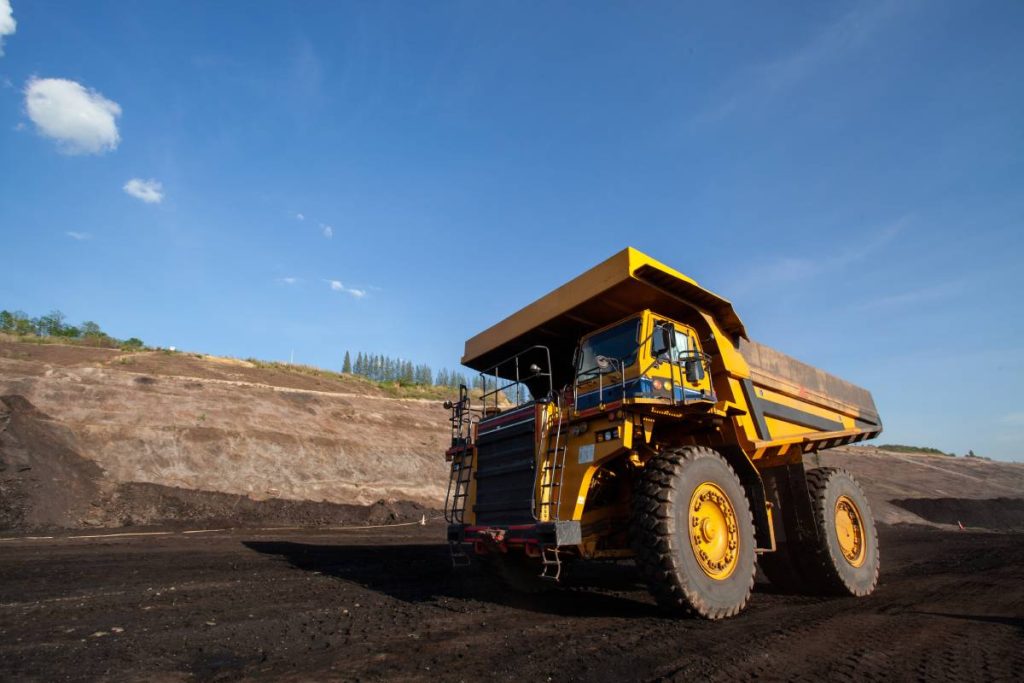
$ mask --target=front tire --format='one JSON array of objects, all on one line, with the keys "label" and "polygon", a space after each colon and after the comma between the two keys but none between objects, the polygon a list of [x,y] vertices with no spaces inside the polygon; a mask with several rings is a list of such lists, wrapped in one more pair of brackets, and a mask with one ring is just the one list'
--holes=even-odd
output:
[{"label": "front tire", "polygon": [[720,454],[709,448],[688,446],[664,451],[647,462],[635,491],[632,537],[637,564],[652,594],[661,607],[676,613],[692,613],[707,619],[718,619],[738,614],[748,603],[754,583],[755,549],[753,518],[746,494],[736,474]]}]

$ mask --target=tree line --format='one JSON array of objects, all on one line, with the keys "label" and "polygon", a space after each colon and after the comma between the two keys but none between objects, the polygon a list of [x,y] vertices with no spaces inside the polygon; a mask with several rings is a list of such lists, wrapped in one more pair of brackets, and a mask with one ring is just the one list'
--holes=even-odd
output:
[{"label": "tree line", "polygon": [[345,351],[342,372],[358,375],[377,382],[394,382],[406,385],[441,386],[456,388],[461,384],[470,385],[464,373],[443,368],[435,373],[429,365],[417,364],[410,360],[391,357],[386,355],[358,352],[353,360],[351,352]]},{"label": "tree line", "polygon": [[489,376],[474,375],[471,382],[463,372],[442,368],[435,373],[427,364],[416,364],[411,361],[381,354],[357,353],[353,361],[350,351],[345,351],[342,372],[358,375],[377,382],[391,382],[406,385],[436,386],[454,388],[464,385],[485,392],[493,391],[500,387],[504,387],[503,393],[509,402],[516,403],[529,400],[529,393],[525,386],[507,386],[510,381]]},{"label": "tree line", "polygon": [[42,316],[32,317],[22,311],[0,310],[0,332],[17,335],[73,339],[79,339],[96,345],[138,348],[144,347],[142,340],[133,337],[123,341],[106,334],[98,324],[92,321],[85,321],[76,326],[67,322],[67,317],[58,309]]}]

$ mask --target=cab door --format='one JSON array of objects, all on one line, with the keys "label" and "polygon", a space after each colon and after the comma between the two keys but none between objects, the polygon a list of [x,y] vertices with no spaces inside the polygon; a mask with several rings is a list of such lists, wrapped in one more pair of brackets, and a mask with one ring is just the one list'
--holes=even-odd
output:
[{"label": "cab door", "polygon": [[[674,402],[714,400],[704,358],[693,330],[688,327],[669,320],[657,319],[655,323],[652,339],[651,355],[656,362],[653,373],[661,382],[655,382],[655,390],[659,389],[659,383],[666,389]],[[658,330],[665,330],[665,335],[660,334]]]}]

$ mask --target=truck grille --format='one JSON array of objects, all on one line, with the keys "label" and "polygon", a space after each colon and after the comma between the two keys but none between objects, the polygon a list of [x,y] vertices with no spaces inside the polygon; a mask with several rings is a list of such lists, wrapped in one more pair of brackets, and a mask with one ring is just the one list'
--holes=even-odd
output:
[{"label": "truck grille", "polygon": [[524,408],[480,422],[476,444],[477,453],[475,511],[477,524],[513,525],[533,522],[533,491],[535,480],[535,410],[533,404]]}]

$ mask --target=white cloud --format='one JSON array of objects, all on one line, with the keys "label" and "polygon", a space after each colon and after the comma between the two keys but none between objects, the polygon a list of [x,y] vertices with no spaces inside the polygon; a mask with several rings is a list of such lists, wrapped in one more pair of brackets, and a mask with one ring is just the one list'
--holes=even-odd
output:
[{"label": "white cloud", "polygon": [[137,178],[133,178],[123,186],[123,190],[128,194],[147,203],[160,203],[164,197],[162,185],[160,182],[153,179],[145,180]]},{"label": "white cloud", "polygon": [[304,214],[300,212],[301,213],[297,213],[295,217],[298,221],[302,221],[306,220]]},{"label": "white cloud", "polygon": [[117,103],[107,99],[95,90],[87,89],[75,81],[49,78],[43,79],[33,78],[28,81],[25,91],[25,102],[26,112],[40,134],[57,141],[60,150],[67,154],[100,154],[117,148],[120,139],[115,119],[121,115],[121,108]]},{"label": "white cloud", "polygon": [[331,239],[333,236],[333,228],[329,225],[321,224],[322,231],[324,238]]},{"label": "white cloud", "polygon": [[16,31],[17,24],[13,16],[13,9],[9,0],[0,0],[0,56],[4,55],[3,48],[3,36],[13,35]]},{"label": "white cloud", "polygon": [[344,292],[355,298],[359,299],[365,297],[367,293],[365,289],[352,288],[344,286],[342,282],[338,280],[327,280],[331,289],[334,291]]},{"label": "white cloud", "polygon": [[282,277],[279,281],[284,284],[289,285],[293,285],[298,282],[298,278],[294,277]]},{"label": "white cloud", "polygon": [[91,239],[92,235],[88,233],[72,231],[67,231],[65,234],[73,239],[80,241]]}]

